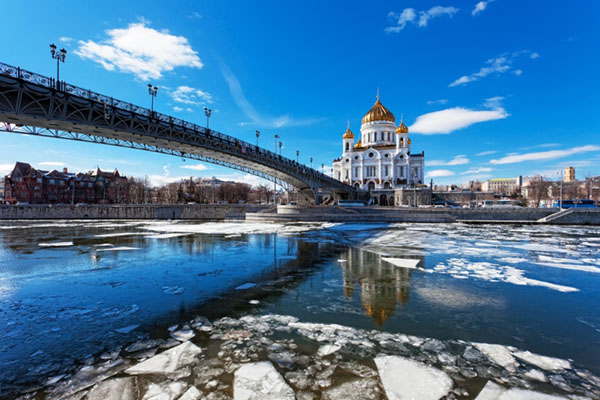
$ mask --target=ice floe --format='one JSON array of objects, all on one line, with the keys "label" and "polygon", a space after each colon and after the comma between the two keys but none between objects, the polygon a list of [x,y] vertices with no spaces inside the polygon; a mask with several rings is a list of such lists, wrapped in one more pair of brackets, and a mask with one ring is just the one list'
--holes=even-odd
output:
[{"label": "ice floe", "polygon": [[412,259],[398,258],[386,257],[382,257],[382,260],[394,265],[398,267],[413,269],[417,268],[418,264],[422,261],[419,259]]},{"label": "ice floe", "polygon": [[[474,343],[473,346],[487,356],[494,362],[499,365],[505,368],[510,372],[514,372],[519,365],[511,353],[511,349],[507,347],[502,345],[481,343]],[[512,348],[512,352],[516,349]]]},{"label": "ice floe", "polygon": [[248,282],[240,285],[235,288],[235,290],[243,290],[255,287],[256,285],[257,284],[253,283]]},{"label": "ice floe", "polygon": [[397,356],[380,356],[375,358],[375,362],[377,366],[381,380],[387,396],[391,400],[411,399],[430,400],[437,400],[448,393],[453,385],[452,379],[447,374],[442,371],[409,359]]},{"label": "ice floe", "polygon": [[133,375],[142,374],[164,374],[173,373],[187,365],[193,363],[202,351],[199,347],[190,342],[186,342],[167,350],[153,357],[127,369],[125,372]]},{"label": "ice floe", "polygon": [[528,351],[520,351],[513,354],[517,357],[542,369],[549,371],[560,371],[571,368],[571,363],[567,360],[560,359],[541,355],[534,354]]},{"label": "ice floe", "polygon": [[120,378],[105,380],[95,385],[89,392],[86,399],[93,400],[136,400],[136,391],[135,382],[133,377],[127,377],[125,378]]},{"label": "ice floe", "polygon": [[39,243],[38,246],[41,247],[69,247],[74,245],[73,241],[67,241],[63,242],[53,242]]},{"label": "ice floe", "polygon": [[138,326],[139,328],[139,324],[134,324],[136,325],[130,325],[122,328],[116,329],[115,330],[116,332],[126,334],[131,332],[137,328]]},{"label": "ice floe", "polygon": [[117,247],[105,247],[97,249],[96,250],[97,252],[112,251],[125,251],[138,250],[140,249],[136,247],[124,246],[119,246]]},{"label": "ice floe", "polygon": [[221,235],[225,236],[247,234],[266,234],[270,233],[289,234],[305,232],[331,227],[335,224],[325,223],[284,224],[274,223],[236,222],[209,222],[198,224],[169,222],[164,223],[150,224],[143,227],[145,230],[167,233],[206,234]]},{"label": "ice floe", "polygon": [[185,290],[186,289],[178,286],[163,286],[162,289],[164,293],[169,294],[177,295],[182,294]]},{"label": "ice floe", "polygon": [[239,369],[235,371],[234,380],[234,400],[294,400],[295,396],[294,392],[269,361],[260,362],[244,364]]},{"label": "ice floe", "polygon": [[169,382],[160,384],[150,383],[150,384],[146,392],[142,398],[142,400],[174,400],[181,397],[180,396],[187,387],[188,385],[183,382],[175,381],[177,382]]},{"label": "ice floe", "polygon": [[475,400],[564,400],[566,397],[546,394],[529,390],[514,388],[507,389],[493,382],[488,381],[482,390],[478,395]]}]

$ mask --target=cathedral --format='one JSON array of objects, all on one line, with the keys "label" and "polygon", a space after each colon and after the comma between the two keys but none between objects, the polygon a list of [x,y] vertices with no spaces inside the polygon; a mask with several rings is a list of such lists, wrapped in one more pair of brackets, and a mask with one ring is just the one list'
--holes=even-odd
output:
[{"label": "cathedral", "polygon": [[408,136],[408,129],[401,119],[399,126],[396,127],[394,115],[381,103],[378,95],[375,103],[362,119],[359,139],[355,144],[355,137],[349,126],[343,135],[343,150],[342,157],[333,161],[333,177],[356,188],[370,191],[373,197],[389,204],[393,204],[394,189],[410,187],[423,184],[424,178],[424,152],[416,154],[411,154],[411,141]]}]

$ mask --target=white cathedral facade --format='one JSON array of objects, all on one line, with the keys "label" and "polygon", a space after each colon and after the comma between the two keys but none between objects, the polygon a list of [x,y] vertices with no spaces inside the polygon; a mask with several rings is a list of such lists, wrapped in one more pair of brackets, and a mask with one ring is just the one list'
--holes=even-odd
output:
[{"label": "white cathedral facade", "polygon": [[360,139],[355,144],[355,138],[349,126],[343,136],[343,152],[341,157],[333,161],[333,174],[334,178],[360,189],[392,194],[394,189],[417,186],[424,183],[424,152],[411,154],[411,141],[408,136],[408,129],[402,120],[396,128],[394,115],[380,102],[378,94],[375,104],[363,117],[360,132]]}]

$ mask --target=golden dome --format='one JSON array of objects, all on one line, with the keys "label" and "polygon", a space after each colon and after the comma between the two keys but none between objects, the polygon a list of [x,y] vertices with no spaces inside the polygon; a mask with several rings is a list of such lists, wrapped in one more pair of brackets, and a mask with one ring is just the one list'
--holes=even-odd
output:
[{"label": "golden dome", "polygon": [[397,134],[408,133],[408,129],[406,125],[405,125],[402,120],[396,131]]},{"label": "golden dome", "polygon": [[343,137],[343,139],[354,139],[354,134],[351,132],[350,127],[350,123],[348,120],[348,124],[347,129],[344,134]]},{"label": "golden dome", "polygon": [[354,148],[361,148],[362,146],[361,140],[357,140],[359,141],[355,144]]},{"label": "golden dome", "polygon": [[395,118],[393,114],[381,103],[379,99],[379,95],[377,95],[377,99],[373,107],[369,110],[362,119],[363,124],[374,121],[388,121],[395,122]]}]

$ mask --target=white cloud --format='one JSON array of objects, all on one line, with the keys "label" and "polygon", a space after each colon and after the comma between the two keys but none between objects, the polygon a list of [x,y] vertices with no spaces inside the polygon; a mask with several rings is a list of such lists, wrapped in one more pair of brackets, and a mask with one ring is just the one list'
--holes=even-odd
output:
[{"label": "white cloud", "polygon": [[183,85],[178,87],[175,91],[169,92],[174,101],[180,103],[194,105],[202,105],[208,103],[212,103],[213,101],[211,94],[202,90]]},{"label": "white cloud", "polygon": [[[469,75],[462,76],[449,84],[449,87],[454,87],[476,81],[495,73],[499,75],[504,73],[510,70],[515,59],[522,55],[529,54],[532,60],[540,56],[529,50],[521,50],[510,53],[504,53],[496,57],[487,60],[486,65],[476,72]],[[512,70],[512,73],[518,76],[524,72],[520,69]]]},{"label": "white cloud", "polygon": [[428,10],[419,12],[419,16],[418,27],[427,27],[429,19],[437,18],[444,15],[452,16],[460,10],[455,7],[451,7],[434,6]]},{"label": "white cloud", "polygon": [[479,111],[459,107],[455,107],[439,111],[429,113],[419,116],[416,121],[409,129],[411,132],[425,134],[447,134],[460,129],[467,127],[476,123],[507,118],[510,115],[502,108],[498,108],[493,110]]},{"label": "white cloud", "polygon": [[57,167],[64,166],[67,164],[63,162],[48,161],[44,161],[46,162],[42,162],[38,163],[38,165],[45,166]]},{"label": "white cloud", "polygon": [[499,108],[502,104],[503,99],[504,101],[504,96],[495,96],[493,97],[484,99],[484,106],[488,108],[493,108],[491,109]]},{"label": "white cloud", "polygon": [[196,11],[193,11],[191,15],[188,16],[189,19],[201,19],[202,17],[202,15]]},{"label": "white cloud", "polygon": [[175,112],[179,112],[183,111],[183,108],[176,106],[174,106],[173,109]]},{"label": "white cloud", "polygon": [[570,149],[528,153],[522,154],[516,154],[507,156],[497,159],[490,160],[490,164],[505,164],[518,163],[526,161],[537,161],[554,159],[587,152],[600,151],[600,146],[594,145],[587,145],[585,146],[575,147]]},{"label": "white cloud", "polygon": [[486,172],[492,172],[493,170],[493,168],[487,167],[480,167],[478,168],[471,168],[461,173],[461,175],[469,175],[478,174]]},{"label": "white cloud", "polygon": [[477,3],[472,11],[472,15],[474,16],[478,14],[486,9],[488,4],[492,2],[494,0],[488,0],[486,1],[480,1]]},{"label": "white cloud", "polygon": [[388,13],[388,17],[393,19],[397,22],[395,26],[386,27],[384,31],[387,33],[397,33],[404,29],[409,22],[417,25],[420,27],[426,27],[430,19],[436,18],[445,15],[451,17],[460,10],[454,7],[449,7],[435,6],[426,11],[419,11],[419,17],[417,21],[417,15],[414,8],[405,8],[400,14],[393,12]]},{"label": "white cloud", "polygon": [[439,169],[435,170],[427,171],[426,178],[445,177],[452,176],[456,174],[452,171],[444,169]]},{"label": "white cloud", "polygon": [[540,56],[537,52],[533,52],[530,57],[532,59],[536,59],[540,57]]},{"label": "white cloud", "polygon": [[156,175],[149,175],[148,180],[151,186],[155,187],[156,186],[162,186],[171,183],[189,179],[189,176],[176,176]]},{"label": "white cloud", "polygon": [[15,164],[0,164],[0,176],[3,177],[9,174],[14,168]]},{"label": "white cloud", "polygon": [[204,65],[185,37],[172,35],[166,30],[159,31],[148,27],[146,21],[136,23],[131,23],[126,29],[110,29],[106,31],[108,38],[100,42],[89,41],[79,41],[79,48],[74,52],[82,58],[92,60],[100,64],[107,70],[112,71],[116,69],[134,74],[139,78],[143,80],[162,78],[163,73],[171,71],[175,68],[183,66],[194,68],[200,68]]},{"label": "white cloud", "polygon": [[74,39],[70,37],[66,36],[63,36],[59,38],[59,41],[65,43],[69,43],[73,41]]},{"label": "white cloud", "polygon": [[448,103],[448,99],[439,99],[437,100],[431,100],[427,101],[427,105],[434,105],[439,104],[443,105]]},{"label": "white cloud", "polygon": [[[246,98],[243,92],[241,85],[234,74],[230,71],[228,67],[221,63],[221,69],[224,77],[228,85],[230,93],[232,96],[235,102],[254,125],[269,128],[275,128],[295,126],[306,126],[317,122],[321,120],[320,118],[311,118],[297,119],[288,115],[284,115],[272,117],[263,115],[256,111],[254,107]],[[244,126],[250,124],[249,122],[243,122]]]},{"label": "white cloud", "polygon": [[481,156],[490,155],[495,153],[498,151],[492,150],[487,150],[489,151],[484,151],[476,154],[476,156]]},{"label": "white cloud", "polygon": [[451,160],[447,162],[442,160],[436,160],[426,161],[426,165],[429,166],[452,166],[468,164],[471,161],[464,155],[457,155]]},{"label": "white cloud", "polygon": [[204,164],[197,163],[199,164],[190,165],[186,165],[180,166],[180,168],[193,170],[198,171],[203,171],[207,170],[212,169],[211,167]]}]

